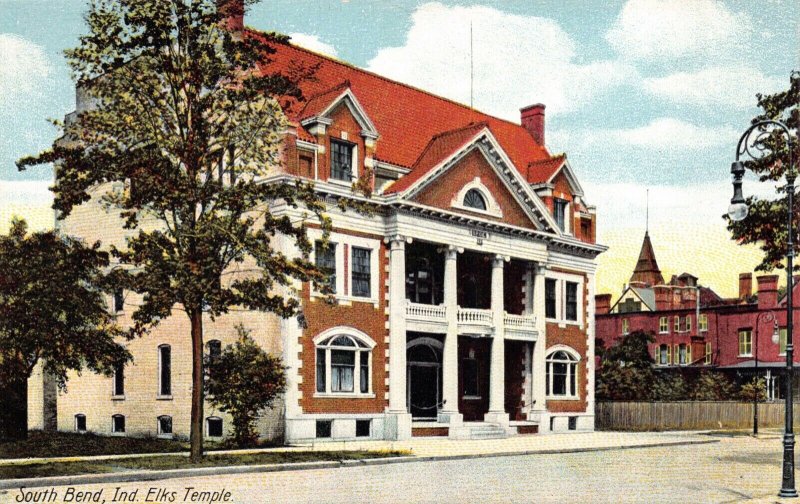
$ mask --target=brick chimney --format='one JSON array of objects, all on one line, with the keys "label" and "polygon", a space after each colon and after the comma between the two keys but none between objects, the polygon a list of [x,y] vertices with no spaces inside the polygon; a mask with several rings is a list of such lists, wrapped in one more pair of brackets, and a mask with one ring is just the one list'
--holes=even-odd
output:
[{"label": "brick chimney", "polygon": [[244,0],[217,0],[217,7],[225,19],[224,23],[226,28],[234,32],[241,32],[244,27]]},{"label": "brick chimney", "polygon": [[739,293],[738,297],[740,301],[744,300],[748,298],[752,295],[752,273],[739,273]]},{"label": "brick chimney", "polygon": [[545,105],[540,103],[521,108],[520,108],[522,126],[527,130],[539,145],[544,146],[545,144]]},{"label": "brick chimney", "polygon": [[778,294],[778,275],[765,275],[757,277],[758,289],[758,308],[761,309],[773,308],[777,306]]},{"label": "brick chimney", "polygon": [[612,294],[600,294],[595,296],[595,313],[599,315],[609,313],[610,309],[611,300]]}]

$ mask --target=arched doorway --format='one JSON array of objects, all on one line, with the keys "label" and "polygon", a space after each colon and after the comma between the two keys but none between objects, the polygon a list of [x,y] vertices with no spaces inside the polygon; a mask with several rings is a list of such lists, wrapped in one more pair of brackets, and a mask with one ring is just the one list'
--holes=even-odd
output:
[{"label": "arched doorway", "polygon": [[419,337],[408,342],[407,347],[407,406],[414,420],[435,420],[441,407],[441,364],[443,343],[436,338],[428,337]]}]

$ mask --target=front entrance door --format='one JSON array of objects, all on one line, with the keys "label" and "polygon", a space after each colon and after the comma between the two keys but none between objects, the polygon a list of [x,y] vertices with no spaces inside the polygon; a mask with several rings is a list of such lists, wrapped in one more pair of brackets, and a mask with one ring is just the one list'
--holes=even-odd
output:
[{"label": "front entrance door", "polygon": [[439,394],[439,366],[435,364],[421,363],[410,363],[408,369],[409,408],[413,419],[437,419],[438,407],[440,401]]},{"label": "front entrance door", "polygon": [[438,338],[411,333],[407,346],[407,400],[408,410],[414,420],[436,420],[441,406],[441,383],[442,343]]}]

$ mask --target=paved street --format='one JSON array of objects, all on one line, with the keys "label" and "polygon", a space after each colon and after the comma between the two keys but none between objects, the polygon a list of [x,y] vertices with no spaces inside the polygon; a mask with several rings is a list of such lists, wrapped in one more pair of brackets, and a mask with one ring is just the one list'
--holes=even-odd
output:
[{"label": "paved street", "polygon": [[[186,487],[192,487],[197,491],[230,491],[232,502],[320,502],[590,502],[775,502],[780,482],[780,439],[774,435],[762,439],[719,437],[720,442],[712,444],[558,454],[518,456],[408,463],[365,467],[203,477],[140,483],[81,485],[76,490],[95,492],[103,488],[103,499],[110,503],[115,486],[127,491],[139,490],[134,502],[144,502],[149,488],[165,489],[160,498],[169,502],[168,493],[175,492],[174,502],[186,502]],[[0,495],[1,502],[16,502],[20,492],[13,490]],[[56,487],[61,494],[56,502],[63,502],[65,487]]]}]

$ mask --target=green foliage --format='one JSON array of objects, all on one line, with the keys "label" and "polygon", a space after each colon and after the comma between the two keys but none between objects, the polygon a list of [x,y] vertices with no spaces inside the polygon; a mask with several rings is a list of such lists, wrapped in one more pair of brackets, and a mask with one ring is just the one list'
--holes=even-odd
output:
[{"label": "green foliage", "polygon": [[108,312],[105,295],[100,287],[103,283],[102,271],[109,265],[108,254],[99,250],[99,244],[87,246],[75,239],[59,235],[52,231],[28,234],[25,221],[14,219],[8,235],[0,235],[0,370],[5,384],[14,379],[27,379],[38,362],[43,362],[44,370],[55,377],[60,386],[64,388],[68,371],[88,368],[97,372],[110,374],[116,365],[126,362],[130,357],[128,351],[114,339],[123,333]]},{"label": "green foliage", "polygon": [[[315,69],[296,64],[278,72],[270,65],[273,45],[286,40],[284,36],[227,30],[226,15],[237,13],[237,0],[91,0],[86,20],[89,31],[75,48],[65,52],[81,93],[92,106],[77,112],[64,126],[63,135],[45,152],[18,161],[19,168],[50,162],[57,163],[54,207],[64,219],[75,207],[95,197],[121,215],[129,232],[125,248],[111,250],[121,267],[113,271],[113,282],[141,294],[144,299],[133,314],[132,334],[140,334],[168,316],[177,305],[192,320],[193,380],[191,433],[193,461],[199,460],[202,450],[202,352],[203,312],[213,319],[234,306],[288,317],[299,311],[299,299],[290,286],[296,281],[312,281],[320,292],[330,293],[325,274],[308,259],[313,246],[306,233],[309,222],[320,226],[327,241],[331,224],[312,184],[269,181],[269,177],[281,172],[282,142],[288,124],[282,110],[303,100],[298,83],[312,76]],[[285,239],[287,248],[275,246],[278,239]]]},{"label": "green foliage", "polygon": [[718,401],[731,400],[736,398],[735,387],[733,383],[722,373],[714,371],[709,371],[703,370],[691,388],[689,396],[691,400],[712,401]]},{"label": "green foliage", "polygon": [[679,370],[664,370],[656,374],[656,378],[653,384],[651,395],[652,399],[658,401],[677,401],[686,400],[688,393],[688,384]]},{"label": "green foliage", "polygon": [[653,361],[646,346],[654,341],[653,335],[640,331],[635,331],[627,335],[610,347],[602,351],[601,358],[601,365],[596,375],[596,395],[599,400],[647,400],[651,398],[652,390],[652,385],[655,379],[652,367]]},{"label": "green foliage", "polygon": [[766,385],[766,380],[762,377],[754,378],[750,381],[742,386],[739,392],[739,399],[743,401],[750,402],[757,401],[762,402],[767,400]]},{"label": "green foliage", "polygon": [[208,376],[205,387],[210,402],[232,416],[234,432],[234,441],[239,447],[255,445],[257,439],[255,422],[260,411],[270,407],[276,397],[284,391],[286,385],[284,368],[279,358],[266,353],[251,338],[248,331],[241,326],[237,326],[238,340],[234,345],[228,345],[219,356],[206,356],[206,368]]},{"label": "green foliage", "polygon": [[[784,184],[779,182],[777,199],[764,199],[754,196],[746,197],[749,210],[747,218],[739,222],[729,221],[728,228],[734,240],[742,244],[758,243],[764,253],[764,257],[756,269],[760,271],[770,271],[776,268],[784,268],[783,262],[786,253],[788,201]],[[778,120],[784,123],[792,133],[793,154],[791,158],[795,163],[795,171],[800,157],[800,144],[797,137],[797,131],[800,124],[800,111],[797,106],[800,101],[800,71],[793,71],[790,76],[790,84],[788,90],[770,95],[757,94],[758,104],[762,112],[753,119],[753,123],[767,119]],[[746,168],[755,174],[762,181],[778,182],[785,176],[790,163],[790,154],[784,132],[776,128],[772,133],[761,138],[755,143],[755,150],[764,149],[765,156],[757,160],[749,160],[745,162]],[[800,245],[800,233],[795,233],[795,246]],[[794,218],[797,222],[800,211],[795,205]]]}]

